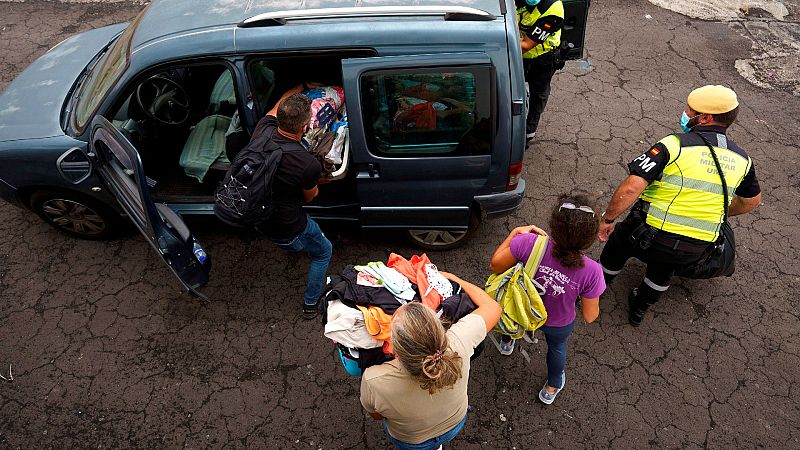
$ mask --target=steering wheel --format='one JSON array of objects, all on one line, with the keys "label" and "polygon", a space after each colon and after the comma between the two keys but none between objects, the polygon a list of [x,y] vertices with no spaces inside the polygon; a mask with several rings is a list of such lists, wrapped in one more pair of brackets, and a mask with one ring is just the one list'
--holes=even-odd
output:
[{"label": "steering wheel", "polygon": [[189,118],[190,110],[188,97],[184,89],[176,82],[170,79],[157,75],[145,81],[137,87],[135,98],[138,105],[147,116],[162,124],[169,125],[179,125],[183,123]]}]

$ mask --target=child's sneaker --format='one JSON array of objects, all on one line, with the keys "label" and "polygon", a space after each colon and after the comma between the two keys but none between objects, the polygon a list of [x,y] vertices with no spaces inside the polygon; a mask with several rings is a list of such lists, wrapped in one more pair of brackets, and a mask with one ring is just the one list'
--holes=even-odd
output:
[{"label": "child's sneaker", "polygon": [[511,340],[508,342],[501,340],[499,346],[499,351],[501,355],[503,355],[507,356],[512,354],[514,349],[515,340]]},{"label": "child's sneaker", "polygon": [[539,393],[539,399],[544,403],[549,405],[553,403],[556,397],[563,389],[565,385],[566,379],[565,374],[566,373],[562,372],[562,382],[561,386],[553,393],[548,392],[547,387],[547,380],[542,388]]}]

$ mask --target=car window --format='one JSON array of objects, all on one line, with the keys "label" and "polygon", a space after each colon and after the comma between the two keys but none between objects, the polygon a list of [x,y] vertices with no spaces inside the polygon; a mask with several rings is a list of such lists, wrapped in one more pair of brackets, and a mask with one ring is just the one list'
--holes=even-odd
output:
[{"label": "car window", "polygon": [[95,111],[112,87],[118,81],[128,64],[130,45],[136,27],[146,11],[142,11],[139,15],[101,57],[95,64],[83,84],[76,102],[74,123],[79,130],[85,128]]},{"label": "car window", "polygon": [[420,69],[372,72],[363,75],[361,85],[364,108],[365,129],[371,152],[382,155],[395,157],[414,156],[456,156],[490,154],[492,129],[490,100],[491,92],[488,69],[476,68],[471,70],[457,69],[451,71]]}]

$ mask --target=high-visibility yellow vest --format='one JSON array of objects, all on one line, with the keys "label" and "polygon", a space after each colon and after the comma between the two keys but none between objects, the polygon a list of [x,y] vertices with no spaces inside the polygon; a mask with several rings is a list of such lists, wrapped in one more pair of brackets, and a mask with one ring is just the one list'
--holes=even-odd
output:
[{"label": "high-visibility yellow vest", "polygon": [[[650,183],[639,197],[649,204],[646,222],[653,227],[672,233],[709,242],[716,241],[724,216],[722,183],[709,149],[698,135],[694,133],[668,136],[660,141],[668,150],[670,158],[659,179]],[[728,143],[725,134],[704,133],[704,135],[714,148],[725,178],[728,191],[728,205],[732,200],[735,190],[741,183],[752,165],[751,159],[743,153],[728,148]]]},{"label": "high-visibility yellow vest", "polygon": [[[548,0],[543,0],[540,4],[529,12],[528,7],[521,7],[517,9],[517,23],[523,25],[523,27],[532,27],[540,18],[553,15],[564,19],[564,7],[562,1],[558,0],[551,3],[549,6],[543,4]],[[542,44],[537,44],[534,48],[523,54],[523,58],[535,58],[552,50],[560,45],[561,41],[561,28],[555,32],[550,34]],[[539,33],[548,33],[548,30],[538,30]],[[540,7],[547,7],[543,12],[540,12]],[[521,31],[521,39],[523,37]]]}]

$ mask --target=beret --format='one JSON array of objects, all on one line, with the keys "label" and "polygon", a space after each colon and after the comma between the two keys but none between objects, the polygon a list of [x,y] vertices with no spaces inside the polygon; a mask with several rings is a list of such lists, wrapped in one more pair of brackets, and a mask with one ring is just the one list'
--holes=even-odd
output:
[{"label": "beret", "polygon": [[691,92],[688,97],[688,106],[693,110],[699,113],[708,114],[720,114],[729,112],[738,107],[739,103],[735,92],[729,88],[719,85],[707,85],[696,89]]}]

